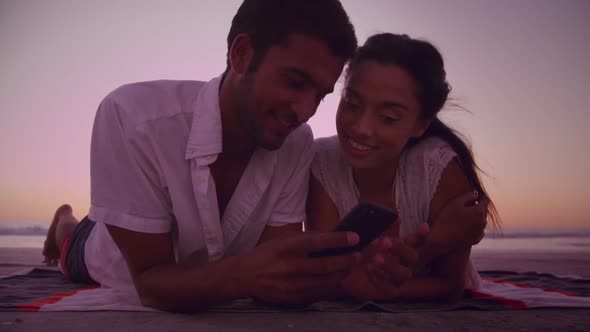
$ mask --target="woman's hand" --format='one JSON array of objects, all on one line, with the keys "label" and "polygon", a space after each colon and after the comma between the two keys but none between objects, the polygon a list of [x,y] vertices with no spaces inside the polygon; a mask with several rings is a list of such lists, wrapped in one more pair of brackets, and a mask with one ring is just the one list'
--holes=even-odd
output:
[{"label": "woman's hand", "polygon": [[[399,257],[393,257],[387,251],[391,250],[394,243],[389,236],[382,236],[371,243],[362,253],[362,257],[353,267],[349,274],[341,283],[341,287],[345,294],[359,300],[392,300],[398,297],[399,290],[397,285],[411,277],[411,270],[405,266],[401,265]],[[382,269],[386,267],[391,275],[386,277]],[[387,266],[385,266],[385,257],[387,257]]]},{"label": "woman's hand", "polygon": [[442,242],[449,242],[444,244],[446,245],[462,240],[464,246],[469,246],[478,244],[483,238],[485,229],[487,225],[487,208],[490,201],[486,198],[479,199],[477,190],[460,195],[446,204],[434,220],[430,237],[435,240]]},{"label": "woman's hand", "polygon": [[448,202],[440,211],[433,221],[429,234],[425,243],[420,252],[420,266],[429,262],[433,259],[444,255],[454,251],[478,244],[483,239],[485,229],[487,225],[487,208],[490,201],[486,198],[479,199],[477,191],[472,191],[460,195]]},{"label": "woman's hand", "polygon": [[325,232],[308,232],[295,234],[289,237],[266,241],[247,254],[242,257],[237,273],[248,291],[247,295],[265,303],[291,305],[308,304],[334,295],[342,281],[350,272],[360,258],[360,253],[353,253],[336,256],[330,256],[310,258],[309,253],[334,248],[339,248],[357,245],[359,238],[355,233]]},{"label": "woman's hand", "polygon": [[361,260],[355,265],[350,273],[343,281],[341,285],[344,292],[348,295],[360,300],[396,300],[399,296],[399,286],[413,277],[412,272],[418,260],[418,248],[424,243],[428,233],[428,228],[426,224],[419,226],[416,233],[399,239],[399,221],[392,226],[386,232],[363,250]]},{"label": "woman's hand", "polygon": [[[399,284],[392,281],[384,275],[377,271],[381,271],[370,266],[374,264],[381,265],[384,263],[377,260],[370,264],[365,263],[358,263],[349,274],[341,283],[341,287],[345,294],[359,300],[396,300],[399,296]],[[405,274],[406,276],[412,274],[408,268],[405,273],[401,273],[397,275]]]}]

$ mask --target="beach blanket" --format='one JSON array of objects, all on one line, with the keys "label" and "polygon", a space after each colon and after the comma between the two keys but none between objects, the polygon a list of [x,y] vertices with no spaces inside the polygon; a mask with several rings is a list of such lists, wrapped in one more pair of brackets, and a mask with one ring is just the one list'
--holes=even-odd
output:
[{"label": "beach blanket", "polygon": [[[456,303],[403,303],[323,301],[309,306],[294,308],[287,308],[265,305],[250,299],[240,299],[228,304],[210,309],[219,312],[267,312],[292,311],[317,311],[348,312],[366,310],[393,312],[432,311],[457,310],[462,309],[495,310],[539,308],[590,308],[590,280],[558,277],[549,274],[529,273],[520,273],[505,271],[480,271],[483,281],[479,290],[466,290],[461,300]],[[66,280],[59,271],[35,268],[16,274],[0,278],[0,311],[102,311],[106,310],[127,311],[156,311],[145,307],[138,303],[129,303],[129,295],[96,285],[76,284]]]}]

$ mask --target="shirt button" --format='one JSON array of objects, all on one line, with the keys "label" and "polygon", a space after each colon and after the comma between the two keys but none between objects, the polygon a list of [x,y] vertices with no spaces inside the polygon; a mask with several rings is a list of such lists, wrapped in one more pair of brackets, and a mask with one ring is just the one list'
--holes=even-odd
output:
[{"label": "shirt button", "polygon": [[204,178],[199,176],[198,178],[197,176],[196,182],[197,180],[197,184],[201,184],[205,182],[205,179]]}]

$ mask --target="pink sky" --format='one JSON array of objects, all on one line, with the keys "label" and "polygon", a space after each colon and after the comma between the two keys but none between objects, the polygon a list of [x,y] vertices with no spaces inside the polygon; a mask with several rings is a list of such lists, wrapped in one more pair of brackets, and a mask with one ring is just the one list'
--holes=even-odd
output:
[{"label": "pink sky", "polygon": [[[454,101],[470,111],[452,111],[442,117],[471,139],[478,162],[490,176],[485,181],[499,209],[505,226],[590,226],[585,209],[590,201],[588,137],[584,130],[590,119],[587,107],[590,103],[590,46],[588,42],[590,5],[587,1],[508,0],[492,1],[362,1],[343,1],[362,43],[370,34],[387,31],[428,39],[439,47],[445,59]],[[158,78],[207,80],[220,74],[225,66],[226,38],[231,19],[241,1],[93,1],[23,1],[0,1],[0,98],[2,104],[0,122],[0,224],[22,221],[48,220],[56,207],[63,202],[70,202],[81,218],[89,207],[89,142],[94,113],[102,97],[121,84]],[[335,135],[334,118],[340,86],[327,98],[310,122],[316,137]]]}]

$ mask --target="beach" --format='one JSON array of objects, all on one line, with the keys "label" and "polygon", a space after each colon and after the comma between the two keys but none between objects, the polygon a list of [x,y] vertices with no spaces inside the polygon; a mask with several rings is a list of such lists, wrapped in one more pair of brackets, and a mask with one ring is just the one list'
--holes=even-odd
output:
[{"label": "beach", "polygon": [[[530,309],[526,310],[511,310],[489,311],[466,310],[437,312],[419,312],[397,313],[365,312],[342,313],[324,312],[244,313],[202,313],[190,315],[138,312],[0,312],[0,331],[48,331],[83,330],[87,332],[100,331],[181,331],[185,330],[208,331],[389,331],[393,329],[404,331],[422,331],[426,330],[449,331],[590,331],[590,309]],[[532,271],[565,276],[573,275],[590,279],[590,255],[583,253],[551,251],[521,252],[500,251],[491,249],[475,249],[471,258],[479,270],[506,270],[522,272]],[[39,248],[0,248],[0,276],[39,265],[42,260]]]},{"label": "beach", "polygon": [[82,330],[86,332],[99,331],[140,331],[144,332],[175,331],[202,331],[206,332],[229,331],[261,331],[265,332],[284,331],[336,331],[341,332],[380,331],[435,331],[439,332],[456,331],[464,332],[477,331],[508,331],[513,332],[536,331],[556,331],[581,332],[590,330],[589,314],[590,310],[568,310],[548,309],[544,310],[501,311],[467,311],[400,313],[357,312],[353,313],[332,313],[320,312],[240,314],[230,313],[204,313],[189,315],[158,313],[141,313],[103,312],[81,313],[0,313],[0,331],[32,331],[57,332]]},{"label": "beach", "polygon": [[[590,279],[590,255],[586,252],[573,252],[539,251],[533,252],[521,251],[517,252],[490,250],[483,249],[474,251],[471,256],[474,264],[478,270],[503,270],[519,272],[531,272],[548,273],[560,276],[572,276]],[[7,275],[31,267],[42,267],[41,248],[0,248],[0,275]]]}]

